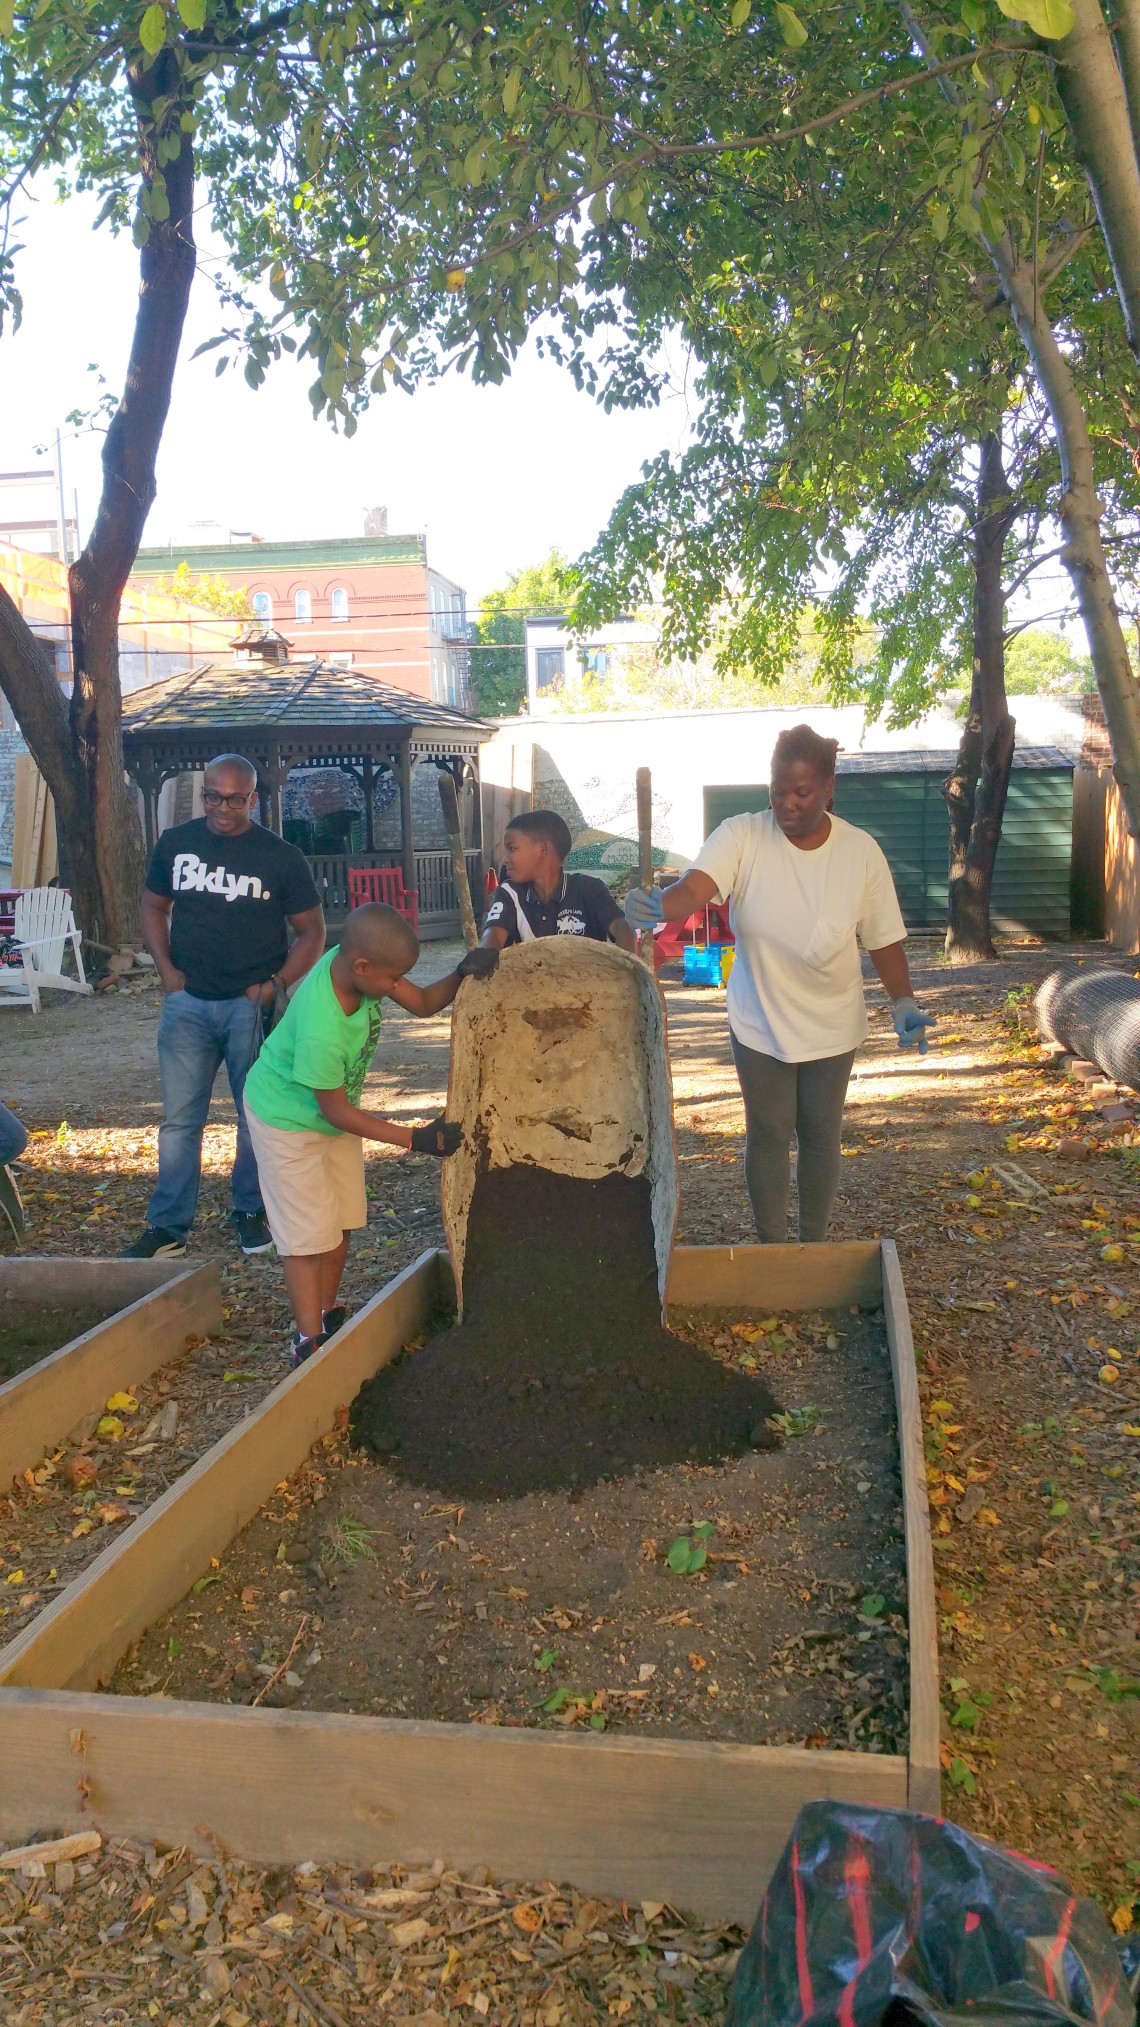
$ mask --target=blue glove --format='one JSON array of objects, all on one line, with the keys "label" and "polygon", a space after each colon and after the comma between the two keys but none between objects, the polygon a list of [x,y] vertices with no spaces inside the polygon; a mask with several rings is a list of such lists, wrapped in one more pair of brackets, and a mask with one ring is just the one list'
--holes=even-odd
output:
[{"label": "blue glove", "polygon": [[892,1018],[900,1049],[909,1049],[917,1043],[919,1055],[926,1055],[929,1047],[924,1029],[935,1022],[936,1017],[920,1009],[913,997],[904,996],[895,1000]]},{"label": "blue glove", "polygon": [[647,930],[664,921],[663,893],[658,889],[633,888],[627,895],[624,904],[624,912],[626,920],[632,928],[638,931]]}]

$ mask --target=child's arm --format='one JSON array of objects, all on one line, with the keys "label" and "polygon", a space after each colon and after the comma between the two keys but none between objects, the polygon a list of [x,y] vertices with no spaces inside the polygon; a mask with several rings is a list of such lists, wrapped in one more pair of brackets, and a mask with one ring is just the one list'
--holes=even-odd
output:
[{"label": "child's arm", "polygon": [[352,1104],[343,1086],[335,1090],[313,1090],[322,1115],[337,1130],[364,1139],[395,1145],[405,1150],[444,1158],[455,1153],[463,1142],[461,1124],[446,1121],[441,1113],[427,1124],[414,1129],[405,1128]]},{"label": "child's arm", "polygon": [[342,1086],[334,1090],[315,1090],[314,1094],[323,1117],[338,1131],[351,1134],[363,1139],[378,1141],[409,1150],[412,1143],[411,1129],[401,1126],[352,1104]]},{"label": "child's arm", "polygon": [[463,980],[458,970],[425,987],[418,986],[405,977],[396,981],[390,989],[390,997],[405,1009],[420,1017],[428,1017],[442,1011],[453,1002]]}]

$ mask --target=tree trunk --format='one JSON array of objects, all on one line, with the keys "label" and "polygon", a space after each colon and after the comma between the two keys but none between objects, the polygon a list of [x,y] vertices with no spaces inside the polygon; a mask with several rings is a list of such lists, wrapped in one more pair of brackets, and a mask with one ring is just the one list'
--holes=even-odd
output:
[{"label": "tree trunk", "polygon": [[[194,164],[192,138],[178,130],[184,103],[177,53],[168,46],[147,70],[132,66],[128,80],[139,130],[143,201],[153,215],[141,254],[139,302],[124,390],[103,447],[103,492],[87,546],[70,571],[74,681],[70,717],[73,754],[85,780],[90,823],[85,845],[93,860],[103,941],[114,944],[135,933],[143,870],[143,846],[135,799],[123,772],[118,626],[122,593],[134,563],[156,489],[155,470],[195,268],[193,229]],[[177,136],[180,152],[160,168],[156,151],[161,138],[167,152]],[[152,101],[167,100],[157,124],[151,114]]]},{"label": "tree trunk", "polygon": [[[1042,44],[1056,61],[1057,86],[1075,150],[1086,173],[1109,256],[1132,352],[1140,359],[1140,170],[1125,81],[1100,0],[1072,0],[1076,25],[1065,39]],[[1119,46],[1122,59],[1127,56],[1136,23],[1122,23]]]},{"label": "tree trunk", "polygon": [[1134,147],[1140,144],[1140,0],[1118,0],[1113,27],[1113,36],[1124,82]]},{"label": "tree trunk", "polygon": [[[195,267],[192,137],[180,132],[180,115],[188,106],[176,52],[168,46],[148,69],[135,68],[127,76],[138,127],[143,206],[156,213],[140,257],[140,294],[123,396],[107,434],[103,457],[103,489],[91,538],[70,572],[74,677],[70,711],[47,659],[13,601],[0,589],[0,683],[56,804],[57,823],[79,924],[107,944],[124,941],[136,930],[143,866],[143,848],[135,797],[124,777],[122,748],[122,710],[118,660],[118,624],[121,599],[155,494],[155,469]],[[160,168],[158,143],[167,155],[177,134],[180,152]],[[151,114],[152,101],[166,98],[157,125]]]},{"label": "tree trunk", "polygon": [[1064,492],[1058,513],[1064,538],[1063,560],[1071,578],[1088,640],[1098,689],[1104,708],[1114,756],[1114,769],[1132,834],[1140,837],[1140,685],[1133,674],[1106,563],[1100,530],[1101,507],[1096,494],[1091,444],[1085,415],[1068,363],[1033,285],[1032,272],[1017,256],[1007,234],[999,241],[987,241],[1007,301],[1050,411],[1060,459]]},{"label": "tree trunk", "polygon": [[977,513],[974,522],[973,672],[970,705],[956,765],[944,786],[950,829],[947,952],[956,962],[994,959],[990,914],[991,887],[1014,750],[1014,722],[1009,715],[1004,682],[1004,597],[1002,574],[1005,541],[1019,511],[1005,474],[1000,436],[989,434],[981,444]]}]

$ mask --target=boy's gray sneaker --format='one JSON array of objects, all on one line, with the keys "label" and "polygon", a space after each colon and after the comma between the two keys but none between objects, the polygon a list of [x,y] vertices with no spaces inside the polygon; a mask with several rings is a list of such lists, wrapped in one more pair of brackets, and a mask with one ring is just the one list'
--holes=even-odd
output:
[{"label": "boy's gray sneaker", "polygon": [[264,1213],[248,1214],[234,1213],[233,1219],[241,1252],[248,1257],[272,1250],[273,1240]]}]

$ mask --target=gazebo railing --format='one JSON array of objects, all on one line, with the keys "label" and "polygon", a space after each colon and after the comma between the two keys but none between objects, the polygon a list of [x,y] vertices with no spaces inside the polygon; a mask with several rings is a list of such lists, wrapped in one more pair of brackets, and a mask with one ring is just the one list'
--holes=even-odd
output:
[{"label": "gazebo railing", "polygon": [[[418,851],[414,854],[420,925],[424,932],[437,936],[459,926],[459,909],[449,851]],[[336,922],[349,913],[348,872],[349,867],[401,867],[403,858],[398,850],[343,854],[313,854],[308,859],[328,920]],[[482,898],[482,854],[476,849],[465,853],[476,918],[481,920]]]}]

